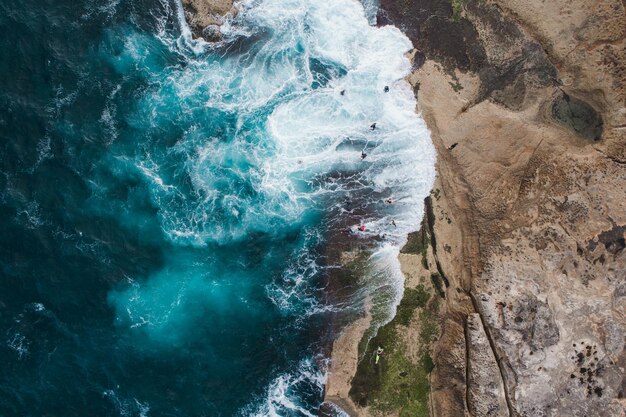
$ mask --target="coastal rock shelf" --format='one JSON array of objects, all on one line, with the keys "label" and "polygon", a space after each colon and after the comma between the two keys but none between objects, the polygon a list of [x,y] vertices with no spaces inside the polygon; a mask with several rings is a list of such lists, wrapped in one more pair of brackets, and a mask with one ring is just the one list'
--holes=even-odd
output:
[{"label": "coastal rock shelf", "polygon": [[[434,230],[440,264],[451,284],[446,293],[446,312],[441,339],[435,347],[435,367],[431,376],[431,415],[462,415],[469,410],[474,416],[624,416],[625,323],[624,318],[626,259],[624,228],[626,221],[626,152],[625,13],[622,1],[525,2],[515,0],[406,2],[383,0],[380,21],[401,27],[414,42],[422,64],[410,78],[418,93],[418,106],[432,133],[438,152],[438,177],[432,202],[436,219]],[[501,369],[495,373],[493,362],[475,354],[476,333],[483,325],[488,343],[482,343]],[[463,374],[458,358],[465,358],[467,374]],[[449,342],[456,338],[466,339],[461,345]],[[475,392],[486,394],[477,402]]]},{"label": "coastal rock shelf", "polygon": [[[400,315],[381,330],[372,343],[389,345],[378,373],[367,363],[374,347],[360,348],[358,343],[369,324],[369,315],[353,323],[335,343],[327,392],[328,414],[338,406],[354,416],[386,415],[481,416],[624,416],[626,269],[626,129],[626,13],[623,1],[447,0],[381,0],[377,24],[398,26],[413,43],[413,74],[409,77],[438,152],[438,174],[428,206],[432,219],[408,242],[409,253],[401,255],[408,294],[425,290],[429,301],[413,308],[421,314],[406,313],[407,297],[399,307]],[[221,16],[232,11],[232,3],[184,0],[185,10],[194,34],[212,40]],[[419,337],[427,325],[432,327],[433,346]],[[428,324],[424,311],[438,322]]]},{"label": "coastal rock shelf", "polygon": [[[626,255],[626,15],[624,3],[617,0],[554,2],[510,0],[437,0],[415,1],[382,0],[377,23],[397,25],[414,43],[414,71],[410,78],[418,98],[418,110],[426,120],[438,153],[438,176],[430,199],[435,222],[408,240],[412,254],[401,257],[408,282],[412,276],[447,276],[440,320],[441,335],[433,348],[434,367],[430,375],[429,415],[436,416],[625,416]],[[352,413],[359,416],[380,415],[371,404]],[[394,412],[404,416],[409,405],[400,403]],[[360,390],[359,399],[368,396]]]}]

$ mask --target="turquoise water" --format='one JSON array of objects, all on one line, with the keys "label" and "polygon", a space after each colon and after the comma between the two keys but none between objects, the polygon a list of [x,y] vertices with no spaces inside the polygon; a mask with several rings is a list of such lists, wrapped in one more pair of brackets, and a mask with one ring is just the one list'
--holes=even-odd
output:
[{"label": "turquoise water", "polygon": [[[353,0],[336,0],[329,4],[300,0],[246,1],[240,13],[223,27],[225,41],[216,46],[192,40],[176,1],[9,0],[1,2],[0,119],[0,415],[5,416],[153,416],[314,415],[321,402],[327,350],[340,315],[358,312],[365,302],[384,305],[381,321],[388,319],[402,290],[397,254],[407,232],[416,229],[434,174],[434,153],[424,124],[416,114],[411,88],[402,80],[411,68],[404,54],[412,45],[395,27],[371,28],[361,5]],[[357,245],[367,248],[365,273],[346,290],[332,280],[341,269],[339,251]]]}]

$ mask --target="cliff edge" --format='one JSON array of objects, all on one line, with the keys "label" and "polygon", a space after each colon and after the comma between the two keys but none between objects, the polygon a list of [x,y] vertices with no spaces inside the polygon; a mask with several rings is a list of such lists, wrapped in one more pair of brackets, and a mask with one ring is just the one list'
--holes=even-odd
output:
[{"label": "cliff edge", "polygon": [[623,416],[625,407],[626,265],[626,5],[618,0],[585,1],[453,0],[400,1],[382,0],[378,24],[395,24],[415,43],[415,70],[410,78],[418,99],[418,108],[431,130],[438,156],[437,198],[432,198],[438,264],[447,278],[442,334],[433,349],[435,366],[431,374],[430,414],[437,416]]}]

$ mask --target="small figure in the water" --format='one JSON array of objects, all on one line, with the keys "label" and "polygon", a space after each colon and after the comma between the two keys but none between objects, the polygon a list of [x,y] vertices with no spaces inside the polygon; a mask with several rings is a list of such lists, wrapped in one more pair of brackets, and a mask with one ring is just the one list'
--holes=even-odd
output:
[{"label": "small figure in the water", "polygon": [[374,123],[370,125],[370,129],[373,130],[377,129],[376,128],[376,124],[377,124],[375,121]]},{"label": "small figure in the water", "polygon": [[388,198],[384,201],[388,204],[392,204],[394,201],[395,200],[391,197]]},{"label": "small figure in the water", "polygon": [[446,148],[449,150],[453,150],[458,144],[459,143],[454,143],[450,145]]},{"label": "small figure in the water", "polygon": [[363,231],[367,230],[366,229],[365,225],[361,225],[359,228],[359,230],[363,232]]},{"label": "small figure in the water", "polygon": [[389,86],[385,86],[384,88],[384,92],[387,93],[389,92]]},{"label": "small figure in the water", "polygon": [[361,155],[361,159],[364,160],[367,156],[367,154],[363,151],[365,150],[362,150]]},{"label": "small figure in the water", "polygon": [[344,89],[340,91],[340,95],[344,96],[345,94],[345,89]]},{"label": "small figure in the water", "polygon": [[393,220],[392,218],[391,224],[395,227],[397,227],[397,225],[394,218]]},{"label": "small figure in the water", "polygon": [[300,166],[303,162],[302,160],[298,160],[297,162]]}]

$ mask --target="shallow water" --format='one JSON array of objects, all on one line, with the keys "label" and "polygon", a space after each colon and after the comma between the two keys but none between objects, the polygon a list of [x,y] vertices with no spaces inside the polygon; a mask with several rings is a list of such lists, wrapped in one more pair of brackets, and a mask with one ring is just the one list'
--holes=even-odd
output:
[{"label": "shallow water", "polygon": [[[402,288],[396,254],[408,231],[416,229],[434,174],[434,153],[424,124],[414,112],[415,102],[411,89],[402,79],[411,67],[404,54],[412,45],[395,27],[371,28],[361,5],[354,1],[265,0],[244,2],[242,12],[224,30],[225,42],[217,46],[191,40],[178,3],[154,0],[120,2],[7,0],[0,4],[1,47],[0,76],[0,266],[0,415],[153,416],[314,415],[322,396],[324,352],[333,318],[342,311],[356,311],[368,297],[386,307],[379,320],[388,318]],[[338,256],[327,249],[337,239],[369,243],[367,273],[339,305],[329,294]]]}]

